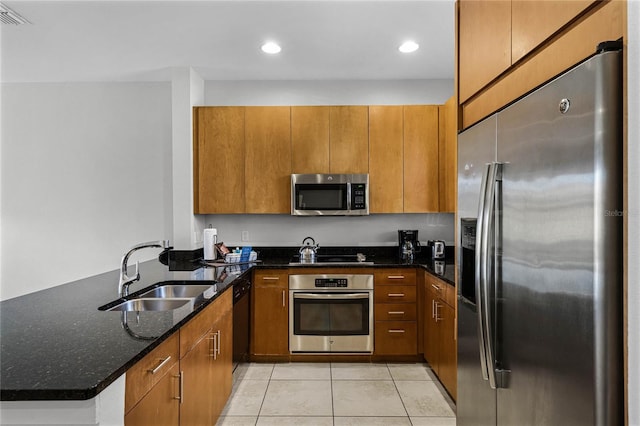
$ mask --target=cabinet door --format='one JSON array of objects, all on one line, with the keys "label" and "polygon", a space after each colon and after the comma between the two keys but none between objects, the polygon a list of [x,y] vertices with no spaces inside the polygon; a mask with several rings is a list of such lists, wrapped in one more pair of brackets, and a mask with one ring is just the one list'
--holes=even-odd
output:
[{"label": "cabinet door", "polygon": [[403,213],[403,106],[369,106],[369,162],[370,196],[370,213]]},{"label": "cabinet door", "polygon": [[330,173],[347,173],[364,174],[369,173],[369,159],[368,106],[330,106]]},{"label": "cabinet door", "polygon": [[514,63],[520,59],[584,11],[596,1],[594,0],[549,0],[545,1],[533,0],[519,0],[512,2],[512,55],[511,62]]},{"label": "cabinet door", "polygon": [[439,212],[456,212],[457,188],[457,108],[455,97],[451,97],[444,105],[439,107],[439,198]]},{"label": "cabinet door", "polygon": [[292,173],[330,173],[329,158],[329,153],[330,107],[324,106],[295,106],[291,108],[291,133],[292,155]]},{"label": "cabinet door", "polygon": [[440,340],[438,323],[436,319],[436,314],[438,299],[434,292],[429,290],[430,285],[428,284],[425,292],[426,296],[426,301],[424,307],[424,325],[423,329],[424,335],[424,355],[425,359],[430,365],[434,372],[438,375],[439,355],[439,350]]},{"label": "cabinet door", "polygon": [[180,361],[180,365],[183,383],[182,403],[180,405],[180,426],[192,425],[194,426],[214,424],[213,418],[214,394],[216,387],[213,383],[213,376],[212,359],[214,346],[213,342],[214,336],[210,330]]},{"label": "cabinet door", "polygon": [[458,18],[458,61],[459,77],[458,81],[459,99],[460,105],[504,71],[511,65],[511,0],[498,0],[492,1],[460,0]]},{"label": "cabinet door", "polygon": [[179,381],[179,367],[177,362],[164,377],[158,381],[158,382],[135,407],[125,415],[124,421],[126,426],[145,426],[149,425],[168,426],[178,426],[179,422],[179,394],[180,390]]},{"label": "cabinet door", "polygon": [[245,203],[246,213],[281,213],[285,214],[290,212],[291,136],[290,127],[290,107],[245,107],[245,114]]},{"label": "cabinet door", "polygon": [[457,354],[455,322],[455,313],[453,308],[441,302],[437,313],[439,320],[439,342],[440,352],[438,361],[438,376],[443,385],[444,385],[455,400],[456,397],[457,367]]},{"label": "cabinet door", "polygon": [[233,328],[232,311],[230,309],[217,320],[212,329],[216,335],[216,344],[215,348],[217,352],[213,358],[213,371],[212,386],[215,390],[212,408],[213,414],[213,424],[215,424],[219,416],[222,411],[231,392],[233,382],[232,373],[233,368],[232,364],[233,348]]},{"label": "cabinet door", "polygon": [[406,190],[404,192],[404,213],[438,212],[439,164],[439,107],[434,105],[404,106],[404,138],[403,161],[404,167],[403,186]]},{"label": "cabinet door", "polygon": [[252,294],[251,353],[257,355],[285,355],[289,353],[288,340],[288,275],[286,271],[265,270],[255,272],[252,288]]},{"label": "cabinet door", "polygon": [[194,212],[202,214],[215,213],[244,213],[245,192],[244,169],[245,150],[244,121],[244,107],[197,107],[194,114]]}]

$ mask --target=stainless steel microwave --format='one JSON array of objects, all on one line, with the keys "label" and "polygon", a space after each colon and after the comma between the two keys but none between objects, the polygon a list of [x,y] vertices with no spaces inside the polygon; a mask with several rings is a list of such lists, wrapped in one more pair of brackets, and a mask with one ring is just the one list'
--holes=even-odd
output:
[{"label": "stainless steel microwave", "polygon": [[291,214],[300,216],[339,215],[345,215],[352,216],[369,214],[369,174],[291,174]]}]

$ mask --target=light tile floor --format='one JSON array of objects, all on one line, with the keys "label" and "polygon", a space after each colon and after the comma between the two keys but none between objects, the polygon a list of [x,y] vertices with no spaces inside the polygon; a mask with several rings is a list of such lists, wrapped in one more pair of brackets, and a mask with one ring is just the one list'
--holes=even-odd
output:
[{"label": "light tile floor", "polygon": [[234,384],[231,396],[217,424],[225,426],[229,425],[364,426],[410,425],[419,426],[456,426],[455,406],[427,364],[357,363],[293,363],[273,364],[251,363],[239,365],[234,374]]}]

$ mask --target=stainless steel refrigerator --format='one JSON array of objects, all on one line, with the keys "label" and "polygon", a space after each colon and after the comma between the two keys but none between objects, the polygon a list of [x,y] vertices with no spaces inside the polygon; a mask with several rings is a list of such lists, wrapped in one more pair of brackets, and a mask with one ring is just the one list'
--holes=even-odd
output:
[{"label": "stainless steel refrigerator", "polygon": [[622,314],[622,106],[621,54],[614,43],[602,44],[596,54],[516,102],[461,133],[458,139],[458,373],[457,425],[519,425],[620,425],[623,421]]}]

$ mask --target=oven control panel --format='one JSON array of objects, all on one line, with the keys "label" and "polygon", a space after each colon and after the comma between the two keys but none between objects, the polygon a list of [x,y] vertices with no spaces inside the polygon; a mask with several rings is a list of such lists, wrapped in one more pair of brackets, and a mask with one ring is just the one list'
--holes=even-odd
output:
[{"label": "oven control panel", "polygon": [[348,287],[348,278],[326,278],[315,278],[315,287],[320,288],[344,288]]}]

